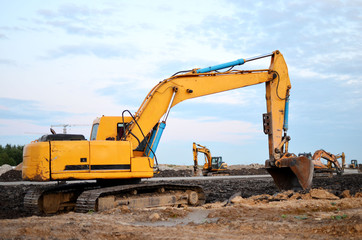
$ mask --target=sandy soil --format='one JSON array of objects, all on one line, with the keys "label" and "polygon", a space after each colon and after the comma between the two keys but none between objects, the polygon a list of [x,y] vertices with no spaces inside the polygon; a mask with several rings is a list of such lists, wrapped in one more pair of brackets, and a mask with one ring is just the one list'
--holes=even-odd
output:
[{"label": "sandy soil", "polygon": [[340,198],[324,190],[317,189],[305,194],[287,192],[274,195],[258,195],[248,198],[234,197],[229,204],[219,202],[207,204],[201,207],[186,207],[188,206],[132,210],[125,207],[110,210],[106,212],[81,214],[72,212],[56,216],[41,217],[36,216],[14,219],[0,219],[0,239],[282,239],[286,238],[293,239],[362,239],[362,194],[358,193],[352,198],[346,190]]},{"label": "sandy soil", "polygon": [[[287,192],[279,193],[271,179],[209,179],[192,181],[204,188],[208,203],[199,207],[190,207],[186,206],[140,209],[136,210],[122,207],[103,212],[90,212],[85,214],[72,212],[53,216],[33,216],[23,207],[23,199],[26,192],[31,188],[45,186],[25,185],[0,185],[0,239],[152,239],[288,239],[362,239],[362,174],[336,176],[332,178],[317,178],[313,180],[313,189],[308,192]],[[0,181],[14,181],[19,178],[19,173],[15,171],[9,171]],[[160,183],[168,180],[160,178]]]}]

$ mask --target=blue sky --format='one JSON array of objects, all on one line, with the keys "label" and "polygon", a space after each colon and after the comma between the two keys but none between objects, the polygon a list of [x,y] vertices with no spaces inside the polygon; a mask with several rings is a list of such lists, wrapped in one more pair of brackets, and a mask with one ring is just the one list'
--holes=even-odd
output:
[{"label": "blue sky", "polygon": [[[88,139],[93,118],[104,115],[120,115],[125,108],[135,112],[150,89],[160,81],[181,70],[204,67],[237,59],[252,57],[279,49],[286,59],[292,84],[289,121],[290,151],[296,153],[324,149],[336,154],[345,152],[348,161],[352,159],[362,160],[361,140],[362,132],[362,74],[362,1],[340,1],[334,0],[312,1],[197,1],[32,1],[1,1],[0,20],[0,144],[25,144],[49,132],[49,126],[57,124],[90,124],[86,126],[75,126],[68,129],[68,133],[83,133]],[[213,155],[221,155],[228,164],[263,163],[268,158],[267,137],[262,130],[262,115],[266,110],[263,84],[183,102],[172,109],[165,131],[157,152],[158,162],[172,164],[192,164],[192,141],[209,147]],[[268,67],[268,62],[263,61],[239,67],[253,69]],[[55,128],[58,133],[63,128]]]}]

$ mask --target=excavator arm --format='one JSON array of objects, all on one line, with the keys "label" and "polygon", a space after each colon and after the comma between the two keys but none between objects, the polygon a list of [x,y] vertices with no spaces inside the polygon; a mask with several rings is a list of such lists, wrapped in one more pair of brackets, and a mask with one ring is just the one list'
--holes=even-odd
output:
[{"label": "excavator arm", "polygon": [[[144,137],[142,133],[149,133],[164,115],[163,121],[165,121],[171,108],[177,104],[185,100],[244,87],[262,83],[266,83],[266,87],[267,109],[269,113],[273,112],[273,118],[278,121],[270,121],[271,124],[269,128],[274,132],[280,134],[270,134],[270,149],[274,149],[280,144],[281,140],[282,126],[284,122],[284,115],[285,101],[291,87],[288,72],[287,66],[282,55],[278,50],[273,53],[265,56],[272,56],[271,64],[269,69],[252,70],[244,71],[229,71],[220,73],[215,71],[199,73],[201,69],[196,69],[184,74],[173,76],[160,82],[149,92],[135,115],[135,121],[130,126],[127,132],[125,140],[131,141],[135,149]],[[273,156],[273,150],[269,153]]]},{"label": "excavator arm", "polygon": [[[313,165],[311,161],[304,157],[296,157],[296,155],[288,153],[288,143],[291,138],[287,135],[288,125],[289,93],[291,85],[288,73],[288,69],[283,56],[278,50],[270,54],[250,59],[240,59],[236,61],[203,69],[195,69],[186,73],[173,76],[160,82],[149,92],[135,115],[135,119],[126,132],[124,140],[130,141],[134,147],[136,149],[145,137],[145,133],[150,133],[149,142],[146,152],[149,148],[153,152],[147,155],[152,157],[156,149],[163,130],[166,126],[166,122],[170,109],[177,104],[185,100],[230,90],[249,86],[264,83],[266,84],[266,99],[267,113],[263,115],[264,132],[268,135],[269,153],[269,160],[266,161],[266,168],[272,176],[279,189],[309,188],[311,184],[313,175]],[[237,70],[222,72],[216,70],[243,64],[245,62],[271,56],[271,61],[269,69],[252,70],[242,71]]]},{"label": "excavator arm", "polygon": [[141,132],[146,133],[150,132],[153,128],[160,120],[164,116],[162,122],[166,120],[170,108],[183,101],[189,99],[235,89],[258,84],[272,80],[270,79],[272,75],[268,73],[268,69],[263,70],[253,71],[232,71],[224,73],[219,73],[215,72],[209,73],[199,73],[191,72],[187,74],[179,75],[172,77],[161,82],[153,89],[149,93],[136,113],[135,118],[140,127],[140,128],[135,124],[131,124],[126,140],[131,141],[133,146],[137,147],[139,143],[137,139],[142,140],[143,136]]},{"label": "excavator arm", "polygon": [[209,149],[199,144],[193,143],[193,148],[194,166],[194,173],[195,177],[197,175],[198,167],[198,154],[199,152],[204,154],[205,160],[205,162],[203,166],[203,170],[206,170],[211,169],[211,163],[212,159],[211,154]]}]

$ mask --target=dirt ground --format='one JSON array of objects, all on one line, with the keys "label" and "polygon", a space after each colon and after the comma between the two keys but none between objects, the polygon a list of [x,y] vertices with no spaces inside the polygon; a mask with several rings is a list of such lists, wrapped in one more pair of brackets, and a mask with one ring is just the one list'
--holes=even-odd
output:
[{"label": "dirt ground", "polygon": [[323,190],[314,190],[307,194],[283,193],[275,196],[267,195],[257,195],[247,199],[240,197],[235,197],[229,205],[219,202],[206,204],[200,207],[171,207],[131,210],[125,207],[113,209],[105,212],[81,214],[73,212],[56,216],[50,216],[46,217],[36,216],[14,219],[0,219],[0,239],[287,239],[362,239],[362,194],[352,197],[345,191],[345,198],[340,198]]},{"label": "dirt ground", "polygon": [[[308,192],[287,192],[279,193],[271,179],[267,178],[225,179],[207,179],[188,182],[197,185],[201,185],[205,190],[207,204],[197,207],[182,206],[142,209],[137,210],[121,207],[102,212],[90,212],[85,214],[72,212],[54,216],[33,216],[27,212],[22,203],[25,193],[31,188],[43,186],[29,185],[14,185],[8,186],[0,185],[0,239],[288,239],[362,239],[362,174],[335,176],[331,178],[316,178],[313,182],[313,189]],[[167,178],[160,178],[159,182],[168,182]],[[173,183],[185,183],[185,181],[173,181]],[[16,173],[10,173],[15,177]]]}]

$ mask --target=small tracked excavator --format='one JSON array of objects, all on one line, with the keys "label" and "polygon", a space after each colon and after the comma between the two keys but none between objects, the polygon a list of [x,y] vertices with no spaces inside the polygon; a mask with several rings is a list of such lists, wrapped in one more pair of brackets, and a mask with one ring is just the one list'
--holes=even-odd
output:
[{"label": "small tracked excavator", "polygon": [[222,161],[222,157],[220,156],[216,156],[212,157],[210,150],[205,146],[203,146],[194,142],[193,145],[194,168],[194,176],[198,176],[199,174],[198,161],[198,153],[202,153],[204,154],[205,162],[202,169],[202,175],[204,176],[219,175],[228,175],[227,169],[227,165],[226,163]]},{"label": "small tracked excavator", "polygon": [[[22,176],[24,180],[41,181],[97,180],[95,182],[69,183],[40,190],[31,190],[25,195],[24,206],[40,213],[54,213],[72,210],[83,212],[103,210],[122,205],[130,207],[146,207],[184,204],[199,205],[205,203],[205,195],[202,188],[197,186],[144,183],[141,179],[153,177],[154,172],[158,171],[155,154],[171,108],[185,100],[258,84],[265,83],[267,113],[263,114],[264,133],[268,135],[269,157],[265,164],[279,189],[310,188],[313,175],[313,162],[304,156],[299,157],[287,151],[290,138],[287,134],[288,124],[289,95],[291,86],[288,74],[288,69],[283,56],[278,50],[272,53],[247,59],[242,59],[206,68],[181,71],[158,83],[147,95],[137,112],[133,115],[127,110],[123,111],[121,116],[103,116],[94,120],[89,141],[83,135],[61,134],[48,134],[25,146],[23,154],[23,167]],[[247,70],[233,70],[232,67],[269,56],[271,60],[269,69]],[[228,69],[221,73],[220,69]]]}]

